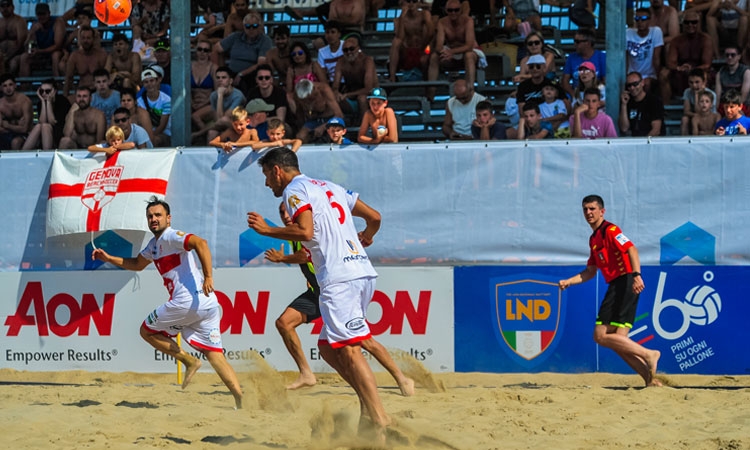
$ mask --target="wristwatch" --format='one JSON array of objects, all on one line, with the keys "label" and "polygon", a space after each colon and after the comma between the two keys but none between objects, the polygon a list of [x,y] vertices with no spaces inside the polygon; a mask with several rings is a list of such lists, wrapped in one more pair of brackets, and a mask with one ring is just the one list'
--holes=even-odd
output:
[{"label": "wristwatch", "polygon": [[641,276],[641,273],[639,272],[632,272],[632,274],[634,277],[637,276]]}]

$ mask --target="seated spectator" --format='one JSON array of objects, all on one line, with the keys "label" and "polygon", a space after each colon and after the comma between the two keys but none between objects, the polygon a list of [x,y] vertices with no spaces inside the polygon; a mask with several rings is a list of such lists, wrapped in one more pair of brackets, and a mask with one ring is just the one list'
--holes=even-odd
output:
[{"label": "seated spectator", "polygon": [[596,139],[599,138],[610,138],[617,137],[617,133],[612,120],[610,116],[600,110],[600,93],[598,89],[594,88],[588,88],[584,93],[584,102],[576,107],[573,114],[569,119],[571,126],[573,137],[578,138]]},{"label": "seated spectator", "polygon": [[153,69],[149,68],[142,72],[141,78],[146,90],[137,100],[139,106],[143,108],[148,112],[150,117],[152,141],[155,147],[165,147],[169,146],[171,139],[171,97],[160,90],[160,86],[159,77]]},{"label": "seated spectator", "polygon": [[216,83],[216,90],[210,94],[210,104],[213,111],[215,123],[207,129],[202,129],[193,134],[193,139],[206,133],[209,142],[231,125],[231,116],[232,112],[235,108],[244,104],[246,100],[244,95],[232,85],[234,75],[231,69],[225,65],[216,69],[215,75]]},{"label": "seated spectator", "polygon": [[129,110],[123,106],[115,110],[112,119],[112,124],[121,128],[124,134],[123,142],[133,143],[135,147],[140,149],[147,148],[153,148],[153,144],[147,131],[142,127],[131,122],[131,115]]},{"label": "seated spectator", "polygon": [[473,139],[471,128],[473,122],[476,117],[476,107],[479,102],[486,100],[485,97],[475,92],[473,86],[465,80],[459,79],[454,82],[452,89],[454,95],[446,101],[445,110],[445,116],[442,128],[442,131],[446,138],[453,140],[468,140]]},{"label": "seated spectator", "polygon": [[713,46],[713,58],[718,59],[720,56],[721,43],[727,43],[732,46],[738,48],[744,48],[747,39],[748,25],[748,8],[746,0],[720,0],[718,1],[713,1],[705,16],[706,20],[706,30],[711,37]]},{"label": "seated spectator", "polygon": [[621,95],[620,104],[619,125],[622,136],[628,133],[632,136],[665,136],[664,117],[664,108],[659,98],[645,90],[642,76],[637,72],[630,72],[626,78],[625,89]]},{"label": "seated spectator", "polygon": [[[525,43],[527,54],[521,60],[519,65],[520,69],[519,73],[512,78],[515,83],[519,83],[532,77],[528,65],[529,59],[536,55],[540,55],[544,58],[545,62],[544,72],[548,77],[555,74],[555,54],[545,47],[544,39],[541,33],[537,31],[532,31],[525,39]],[[538,61],[537,57],[534,61]]]},{"label": "seated spectator", "polygon": [[527,65],[531,74],[530,78],[523,81],[519,84],[516,93],[516,101],[521,112],[525,103],[532,101],[540,104],[543,100],[543,88],[554,83],[546,77],[546,62],[543,56],[537,54],[530,57]]},{"label": "seated spectator", "polygon": [[726,63],[720,69],[716,80],[715,91],[718,98],[721,98],[722,94],[729,89],[736,89],[740,94],[743,108],[746,108],[750,102],[749,93],[750,95],[750,68],[744,64],[740,62],[740,55],[738,46],[731,45],[726,48],[725,53]]},{"label": "seated spectator", "polygon": [[652,26],[650,11],[646,8],[637,8],[635,18],[635,28],[628,28],[626,32],[626,50],[627,72],[639,72],[643,78],[643,86],[646,92],[651,92],[652,80],[655,86],[661,66],[662,50],[664,46],[662,32],[658,26]]},{"label": "seated spectator", "polygon": [[91,106],[104,112],[108,127],[110,124],[110,120],[115,110],[121,106],[120,93],[118,91],[111,89],[111,80],[109,72],[105,69],[97,69],[93,74],[95,91],[92,96],[91,102]]},{"label": "seated spectator", "polygon": [[693,136],[710,135],[715,135],[716,125],[722,116],[715,111],[715,94],[706,90],[702,90],[697,95],[697,102],[696,109],[690,120],[691,131]]},{"label": "seated spectator", "polygon": [[190,81],[191,103],[191,119],[194,129],[199,130],[206,129],[215,118],[214,110],[211,108],[210,98],[215,86],[215,79],[217,67],[210,61],[211,44],[205,37],[199,37],[195,50],[195,55],[191,65],[191,77]]},{"label": "seated spectator", "polygon": [[505,7],[505,11],[504,30],[509,33],[517,33],[524,36],[528,35],[531,30],[538,31],[542,30],[541,19],[538,9],[539,2],[532,0],[503,0]]},{"label": "seated spectator", "polygon": [[268,64],[278,75],[279,79],[283,84],[287,78],[287,73],[292,62],[290,43],[290,31],[287,25],[279,25],[274,28],[273,33],[273,38],[274,46],[267,51],[266,56],[266,60]]},{"label": "seated spectator", "polygon": [[53,77],[60,77],[59,64],[63,54],[62,48],[65,41],[66,31],[64,20],[51,16],[48,3],[37,3],[35,7],[37,20],[29,30],[27,39],[24,45],[28,50],[22,53],[11,61],[11,73],[17,73],[21,77],[30,77],[32,67],[39,67],[52,68]]},{"label": "seated spectator", "polygon": [[287,87],[287,91],[290,95],[290,100],[293,93],[293,89],[299,80],[303,79],[307,79],[314,82],[327,82],[327,75],[323,68],[315,61],[313,61],[310,51],[304,43],[300,41],[294,41],[290,47],[291,63],[287,70],[285,86]]},{"label": "seated spectator", "polygon": [[36,149],[49,150],[57,148],[63,134],[63,130],[66,116],[71,106],[67,97],[57,92],[55,82],[52,78],[42,82],[36,93],[39,100],[37,104],[37,122],[32,129],[27,138],[23,146],[23,150],[29,150]]},{"label": "seated spectator", "polygon": [[327,45],[318,50],[318,64],[326,70],[329,83],[333,83],[335,74],[335,69],[338,61],[343,55],[343,50],[342,29],[340,24],[335,21],[329,21],[325,23],[325,40]]},{"label": "seated spectator", "polygon": [[251,90],[247,96],[247,100],[261,99],[270,105],[274,106],[273,110],[268,112],[268,116],[279,118],[282,122],[286,122],[287,112],[289,105],[284,89],[274,84],[271,65],[263,64],[258,66],[256,73],[256,87]]},{"label": "seated spectator", "polygon": [[92,92],[90,88],[86,86],[78,86],[76,93],[76,103],[71,106],[66,117],[64,126],[63,135],[60,141],[60,149],[86,149],[91,145],[103,141],[105,137],[106,127],[106,119],[102,111],[90,106]]},{"label": "seated spectator", "polygon": [[117,90],[128,88],[136,89],[141,83],[140,76],[142,69],[142,62],[139,53],[133,52],[131,42],[125,34],[121,33],[115,33],[112,39],[112,51],[107,57],[104,68],[113,76],[113,87]]},{"label": "seated spectator", "polygon": [[206,27],[200,30],[197,36],[198,40],[204,40],[212,45],[219,40],[224,37],[224,31],[226,22],[224,13],[225,7],[224,0],[210,0],[203,2],[203,14],[202,14]]},{"label": "seated spectator", "polygon": [[25,95],[17,90],[18,87],[14,75],[7,73],[0,76],[0,90],[3,94],[0,98],[0,149],[5,150],[17,150],[22,148],[25,140],[33,123],[33,112],[31,100]]},{"label": "seated spectator", "polygon": [[337,62],[333,86],[333,91],[340,108],[349,115],[355,115],[358,119],[369,109],[367,98],[368,93],[374,88],[378,86],[377,74],[373,58],[361,51],[361,36],[355,33],[345,36],[343,50],[344,56]]},{"label": "seated spectator", "polygon": [[574,108],[579,105],[583,104],[583,99],[584,93],[587,89],[592,88],[598,89],[600,92],[600,109],[605,108],[606,98],[606,85],[596,76],[596,68],[592,63],[587,61],[580,65],[577,70],[579,80],[575,90],[572,102],[572,107]]},{"label": "seated spectator", "polygon": [[484,100],[477,103],[475,109],[476,119],[472,122],[471,129],[471,133],[474,140],[503,140],[507,139],[506,130],[505,126],[495,118],[491,102]]},{"label": "seated spectator", "polygon": [[738,91],[734,89],[730,89],[722,95],[721,102],[724,106],[723,118],[716,123],[715,130],[715,134],[721,136],[747,135],[750,124],[750,119],[743,114],[742,109],[742,100]]},{"label": "seated spectator", "polygon": [[249,0],[234,0],[231,5],[232,11],[225,18],[225,25],[223,37],[225,38],[236,32],[243,30],[244,26],[243,20],[251,11],[249,8]]},{"label": "seated spectator", "polygon": [[231,120],[231,126],[215,137],[208,144],[221,149],[228,154],[239,148],[247,146],[254,142],[258,141],[257,137],[247,126],[248,120],[247,113],[243,107],[239,106],[233,109],[230,114]]},{"label": "seated spectator", "polygon": [[217,55],[226,53],[229,58],[227,64],[235,75],[233,85],[240,87],[241,91],[246,92],[254,86],[252,80],[248,80],[249,76],[254,73],[258,65],[266,63],[266,53],[273,47],[273,42],[263,31],[264,27],[262,17],[256,12],[250,12],[244,17],[243,22],[244,30],[233,33],[214,45],[214,51]]},{"label": "seated spectator", "polygon": [[98,49],[102,49],[101,40],[101,35],[97,29],[92,26],[92,22],[94,18],[93,1],[88,4],[79,1],[75,6],[64,13],[60,18],[66,25],[72,21],[74,25],[73,29],[66,37],[62,47],[63,54],[60,60],[59,67],[60,73],[65,73],[67,68],[70,55],[80,46],[81,39],[80,36],[84,27],[91,28],[94,35],[93,44],[93,48]]},{"label": "seated spectator", "polygon": [[[699,103],[698,99],[699,93],[704,92],[711,96],[712,112],[716,113],[716,106],[718,97],[716,93],[706,87],[706,73],[701,69],[695,68],[689,73],[688,80],[689,87],[684,90],[682,98],[683,100],[683,116],[681,120],[681,135],[688,135],[691,128],[691,120],[696,112]],[[713,124],[709,134],[713,134]]]},{"label": "seated spectator", "polygon": [[149,139],[153,144],[152,128],[150,116],[146,110],[138,105],[137,101],[136,92],[132,89],[126,88],[121,91],[120,96],[121,101],[120,106],[128,110],[130,123],[137,125],[145,130],[149,137]]},{"label": "seated spectator", "polygon": [[96,70],[104,68],[108,54],[101,48],[93,48],[93,42],[94,30],[89,26],[81,27],[79,38],[79,49],[71,53],[66,66],[64,87],[63,94],[68,96],[73,89],[73,76],[79,76],[79,85],[89,86],[93,86],[93,74]]},{"label": "seated spectator", "polygon": [[296,153],[302,144],[302,141],[298,139],[289,139],[285,138],[286,128],[285,124],[277,118],[272,118],[267,120],[267,138],[250,144],[250,147],[252,147],[253,151],[259,151],[265,148],[287,146]]},{"label": "seated spectator", "polygon": [[574,36],[574,40],[575,52],[568,55],[563,71],[562,88],[571,98],[575,98],[574,86],[578,85],[579,72],[577,70],[585,62],[591,62],[595,69],[596,76],[604,83],[606,79],[606,56],[604,52],[594,49],[595,37],[594,32],[589,29],[579,29]]},{"label": "seated spectator", "polygon": [[133,2],[130,18],[130,23],[133,29],[133,36],[134,42],[137,38],[150,46],[154,46],[157,40],[168,35],[170,24],[170,1],[166,0],[142,0],[138,2]]},{"label": "seated spectator", "polygon": [[167,85],[171,86],[171,52],[169,38],[163,37],[155,41],[153,53],[157,65],[162,69],[160,81],[162,85]]},{"label": "seated spectator", "polygon": [[[428,74],[428,81],[437,80],[440,70],[449,70],[464,69],[466,74],[465,78],[467,83],[473,87],[475,79],[476,67],[478,59],[474,49],[476,42],[473,19],[461,13],[461,6],[458,0],[448,0],[444,9],[448,15],[438,20],[436,34],[435,47],[431,50]],[[428,88],[427,97],[433,100],[435,92],[435,88]]]},{"label": "seated spectator", "polygon": [[314,83],[306,79],[302,79],[297,85],[295,89],[294,104],[294,110],[298,118],[298,122],[301,124],[296,137],[304,143],[310,142],[314,139],[320,139],[325,131],[326,124],[331,117],[342,117],[343,114],[334,96],[333,92],[327,83]]},{"label": "seated spectator", "polygon": [[248,115],[247,128],[252,131],[253,140],[268,140],[268,125],[267,121],[269,112],[273,111],[275,105],[270,105],[261,99],[257,98],[249,101],[245,108]]},{"label": "seated spectator", "polygon": [[326,123],[326,138],[322,143],[327,143],[341,145],[349,145],[353,142],[347,138],[346,135],[347,131],[345,121],[341,118],[337,117],[333,117]]},{"label": "seated spectator", "polygon": [[367,96],[369,106],[369,110],[365,112],[359,129],[358,142],[364,144],[368,144],[377,145],[381,143],[398,143],[398,128],[395,113],[392,108],[387,107],[387,98],[385,90],[381,88],[373,88]]},{"label": "seated spectator", "polygon": [[700,15],[692,10],[685,11],[683,23],[683,32],[673,39],[669,47],[666,62],[659,75],[659,80],[663,104],[670,104],[673,92],[683,92],[687,85],[688,74],[694,68],[700,68],[710,73],[712,58],[712,41],[709,35],[700,31]]},{"label": "seated spectator", "polygon": [[665,5],[663,0],[652,0],[650,3],[651,24],[660,28],[662,32],[665,49],[663,53],[664,55],[671,41],[680,33],[679,20],[679,14],[677,8],[671,5]]},{"label": "seated spectator", "polygon": [[364,28],[366,16],[368,10],[365,0],[331,0],[328,15],[328,20],[338,21],[346,30],[356,30],[362,32]]},{"label": "seated spectator", "polygon": [[24,46],[27,40],[27,25],[26,20],[15,12],[13,0],[0,0],[0,13],[2,16],[0,19],[0,63],[5,64],[10,62],[14,57],[18,56],[27,49]]},{"label": "seated spectator", "polygon": [[554,131],[551,123],[542,119],[538,104],[531,102],[524,105],[522,111],[522,115],[519,120],[517,135],[517,139],[521,140],[530,139],[546,139],[554,137]]},{"label": "seated spectator", "polygon": [[105,142],[103,143],[90,145],[87,149],[91,152],[102,152],[110,156],[121,150],[130,150],[136,147],[133,142],[125,142],[124,133],[122,129],[115,125],[113,125],[106,130],[105,137]]},{"label": "seated spectator", "polygon": [[431,16],[427,9],[418,9],[417,0],[401,0],[402,11],[400,17],[394,19],[394,26],[395,36],[392,42],[389,58],[389,81],[396,82],[396,75],[399,70],[415,72],[411,75],[405,75],[405,80],[410,81],[422,80],[429,64],[429,56],[426,50],[434,37],[435,33]]},{"label": "seated spectator", "polygon": [[568,120],[570,107],[568,100],[559,98],[561,91],[554,85],[548,85],[542,88],[543,102],[538,104],[542,119],[552,124],[554,130],[556,131],[560,128],[569,128]]}]

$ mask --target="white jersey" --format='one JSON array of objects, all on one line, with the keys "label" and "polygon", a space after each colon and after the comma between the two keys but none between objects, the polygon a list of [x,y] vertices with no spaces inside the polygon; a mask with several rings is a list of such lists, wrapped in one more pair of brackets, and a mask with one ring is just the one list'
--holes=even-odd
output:
[{"label": "white jersey", "polygon": [[[153,237],[140,254],[145,258],[153,262],[163,279],[165,286],[170,294],[171,303],[183,304],[194,309],[207,309],[217,305],[217,300],[213,293],[209,296],[203,295],[203,275],[197,264],[195,255],[187,249],[188,238],[192,235],[169,227],[163,232],[159,238]],[[197,305],[192,303],[198,301]]]},{"label": "white jersey", "polygon": [[632,28],[628,28],[626,32],[627,60],[627,73],[634,72],[640,73],[643,78],[656,78],[657,76],[653,62],[653,57],[655,48],[664,46],[662,29],[658,27],[649,27],[649,33],[644,37],[639,36],[636,29]]},{"label": "white jersey", "polygon": [[283,199],[290,215],[294,220],[302,211],[311,210],[313,215],[314,230],[312,240],[302,243],[310,252],[318,282],[322,289],[327,284],[344,282],[367,277],[377,276],[364,249],[360,243],[351,212],[358,198],[358,194],[346,190],[342,187],[331,182],[312,179],[302,174],[295,177],[284,190]]}]

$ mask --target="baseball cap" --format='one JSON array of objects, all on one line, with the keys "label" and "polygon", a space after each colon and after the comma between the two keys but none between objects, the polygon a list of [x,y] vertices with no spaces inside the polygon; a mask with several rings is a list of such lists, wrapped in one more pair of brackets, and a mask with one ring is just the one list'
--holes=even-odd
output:
[{"label": "baseball cap", "polygon": [[585,68],[593,72],[596,72],[596,67],[593,63],[589,61],[585,61],[578,66],[579,70],[581,68]]},{"label": "baseball cap", "polygon": [[148,68],[143,71],[141,75],[141,79],[144,80],[154,78],[158,78],[157,72],[152,68]]},{"label": "baseball cap", "polygon": [[383,88],[375,87],[377,88],[373,88],[367,96],[367,99],[376,99],[387,100],[386,92]]},{"label": "baseball cap", "polygon": [[160,50],[169,51],[170,47],[169,40],[165,38],[160,38],[162,39],[157,40],[154,46],[154,50]]},{"label": "baseball cap", "polygon": [[327,122],[326,127],[327,128],[334,126],[340,126],[345,128],[346,127],[345,123],[343,119],[338,117],[333,117]]},{"label": "baseball cap", "polygon": [[536,54],[538,55],[533,55],[528,58],[527,64],[539,64],[546,65],[546,60],[543,55]]},{"label": "baseball cap", "polygon": [[253,114],[259,112],[269,112],[274,110],[275,106],[267,104],[262,98],[256,98],[247,103],[245,108],[248,114]]}]

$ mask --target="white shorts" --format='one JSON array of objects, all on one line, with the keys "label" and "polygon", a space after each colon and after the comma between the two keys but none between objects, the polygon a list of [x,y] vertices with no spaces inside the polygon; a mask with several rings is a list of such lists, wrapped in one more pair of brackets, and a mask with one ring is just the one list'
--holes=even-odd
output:
[{"label": "white shorts", "polygon": [[178,333],[182,333],[182,338],[193,347],[202,351],[208,351],[223,352],[220,329],[221,311],[218,306],[199,310],[183,307],[171,302],[166,302],[150,313],[144,321],[143,326],[148,330],[154,333],[161,333],[174,338]]},{"label": "white shorts", "polygon": [[373,296],[375,287],[375,277],[367,277],[345,282],[331,284],[321,288],[320,295],[320,309],[324,325],[319,337],[319,341],[325,341],[334,348],[339,348],[369,339],[371,335],[369,327],[365,319],[367,308]]}]

